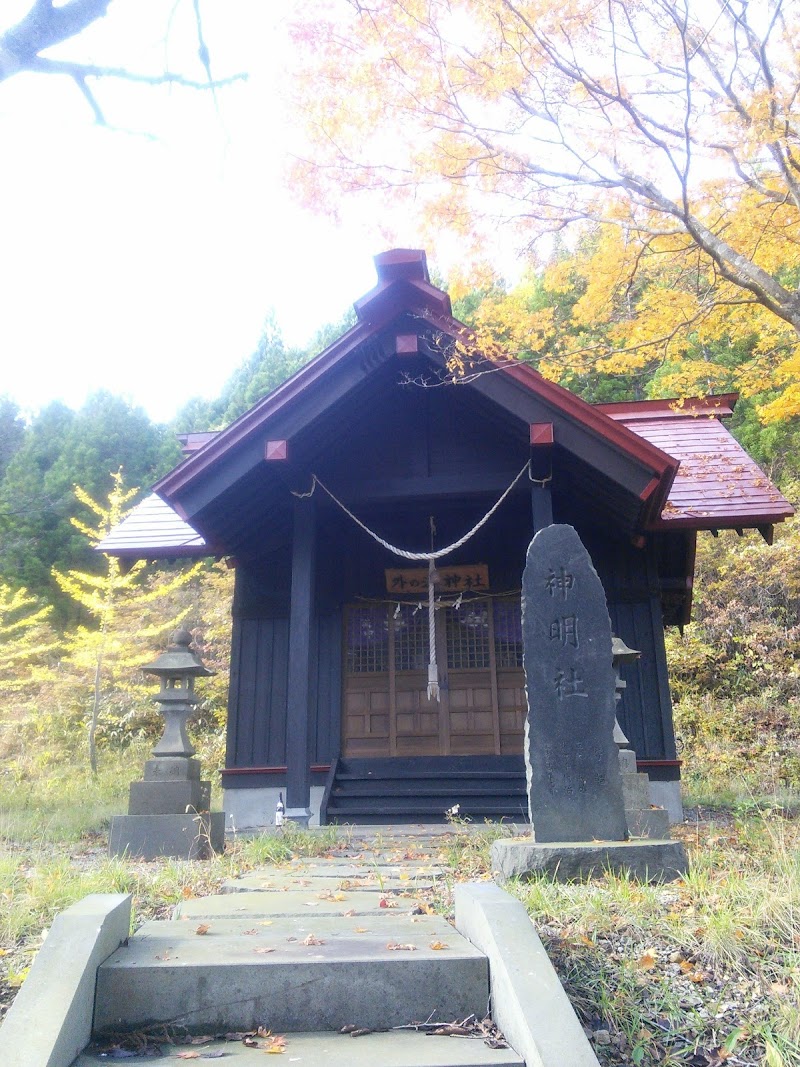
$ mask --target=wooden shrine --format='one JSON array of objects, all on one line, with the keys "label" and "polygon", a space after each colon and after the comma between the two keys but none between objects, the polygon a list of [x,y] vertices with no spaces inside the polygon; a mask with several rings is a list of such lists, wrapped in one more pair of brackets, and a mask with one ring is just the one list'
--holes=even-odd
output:
[{"label": "wooden shrine", "polygon": [[[448,347],[464,328],[452,318],[448,295],[430,283],[424,252],[399,249],[376,256],[378,285],[356,303],[357,325],[224,431],[184,435],[185,458],[99,548],[132,559],[216,555],[236,561],[224,807],[238,828],[270,824],[281,791],[290,815],[317,820],[416,822],[441,818],[453,803],[472,817],[526,817],[522,743],[525,708],[519,590],[527,545],[535,531],[555,521],[575,526],[602,580],[615,633],[643,655],[626,669],[620,720],[641,768],[650,774],[653,800],[680,816],[679,779],[664,642],[664,625],[683,625],[690,617],[696,532],[703,529],[756,528],[766,537],[793,510],[723,426],[736,396],[592,406],[522,364],[513,363],[453,385],[442,371]],[[436,561],[398,556],[395,549],[420,556],[464,541]]]}]

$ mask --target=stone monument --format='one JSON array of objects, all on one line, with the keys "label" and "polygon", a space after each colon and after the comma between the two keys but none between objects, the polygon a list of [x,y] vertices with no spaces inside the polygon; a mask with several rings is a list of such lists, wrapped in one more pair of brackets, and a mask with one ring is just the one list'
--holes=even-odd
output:
[{"label": "stone monument", "polygon": [[155,699],[165,719],[164,733],[145,764],[144,779],[130,784],[128,815],[112,817],[108,852],[113,855],[125,854],[144,859],[152,859],[164,856],[187,859],[207,858],[211,853],[224,850],[225,812],[210,812],[210,782],[201,780],[199,763],[186,731],[186,719],[198,702],[194,689],[194,679],[215,673],[206,668],[191,646],[191,634],[182,628],[172,633],[170,647],[153,663],[141,669],[160,678],[161,688]]},{"label": "stone monument", "polygon": [[681,844],[667,840],[629,840],[618,745],[615,741],[617,676],[614,662],[611,625],[602,584],[576,531],[568,525],[550,525],[536,534],[528,549],[522,589],[522,620],[528,713],[524,735],[531,837],[496,841],[492,851],[493,866],[504,878],[545,872],[563,880],[586,877],[609,870],[624,871],[650,879],[667,880],[686,872],[687,860]]}]

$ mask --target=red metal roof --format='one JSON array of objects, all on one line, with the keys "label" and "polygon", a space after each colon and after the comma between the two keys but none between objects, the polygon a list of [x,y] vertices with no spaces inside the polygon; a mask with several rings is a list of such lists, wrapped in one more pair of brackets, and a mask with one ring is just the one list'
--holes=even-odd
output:
[{"label": "red metal roof", "polygon": [[146,498],[116,527],[97,546],[98,550],[114,556],[140,558],[201,557],[215,554],[204,539],[190,526],[162,499],[154,493]]},{"label": "red metal roof", "polygon": [[794,514],[794,509],[719,420],[731,415],[737,398],[736,393],[713,397],[598,405],[603,412],[680,461],[680,466],[660,516],[650,528],[680,528],[704,529],[766,526],[784,520]]},{"label": "red metal roof", "polygon": [[[647,529],[683,527],[698,529],[726,526],[759,526],[776,522],[793,514],[793,509],[718,420],[730,414],[737,399],[734,394],[705,398],[592,405],[547,379],[527,364],[518,363],[497,370],[552,407],[653,474],[640,496],[642,505],[638,520]],[[409,312],[450,336],[459,336],[465,328],[451,317],[449,297],[430,283],[425,254],[422,250],[395,249],[375,257],[378,285],[355,304],[359,322],[331,346],[221,432],[182,435],[186,459],[155,486],[163,498],[151,496],[100,546],[119,555],[210,555],[213,550],[178,514],[182,492],[231,451],[264,431],[265,425],[399,314]]]}]

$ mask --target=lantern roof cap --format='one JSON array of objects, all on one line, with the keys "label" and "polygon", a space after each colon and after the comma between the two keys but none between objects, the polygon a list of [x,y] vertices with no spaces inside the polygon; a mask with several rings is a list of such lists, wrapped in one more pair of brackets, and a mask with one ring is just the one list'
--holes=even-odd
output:
[{"label": "lantern roof cap", "polygon": [[169,647],[153,663],[145,665],[141,668],[145,672],[159,676],[179,675],[202,676],[210,676],[216,673],[206,668],[197,652],[191,646],[191,633],[183,628],[178,628],[171,634]]},{"label": "lantern roof cap", "polygon": [[624,641],[616,635],[612,635],[612,657],[618,657],[633,658],[641,655],[641,651],[628,647]]}]

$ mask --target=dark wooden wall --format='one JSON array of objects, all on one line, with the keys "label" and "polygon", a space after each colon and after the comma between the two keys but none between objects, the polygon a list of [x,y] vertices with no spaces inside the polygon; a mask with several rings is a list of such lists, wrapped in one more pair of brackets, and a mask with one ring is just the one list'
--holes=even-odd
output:
[{"label": "dark wooden wall", "polygon": [[[467,391],[408,389],[397,391],[391,403],[378,404],[359,421],[343,427],[335,443],[309,466],[346,499],[372,485],[376,495],[352,501],[353,510],[372,528],[401,548],[430,549],[430,515],[435,518],[437,547],[453,542],[473,526],[500,495],[495,488],[446,492],[447,479],[468,479],[517,471],[527,455],[527,440]],[[643,653],[640,661],[623,672],[628,685],[620,710],[621,724],[640,759],[670,761],[675,755],[657,568],[658,540],[650,537],[645,548],[635,548],[630,539],[593,516],[589,505],[560,489],[557,477],[553,485],[554,522],[573,520],[604,583],[615,633]],[[281,768],[286,762],[286,714],[291,553],[289,545],[256,563],[241,559],[237,569],[234,607],[227,768]],[[316,498],[316,577],[309,738],[312,765],[328,765],[339,753],[341,723],[343,606],[360,598],[391,599],[385,588],[384,568],[410,565],[375,543],[318,490]],[[492,594],[519,591],[526,550],[532,534],[530,483],[525,480],[490,521],[466,546],[447,557],[447,564],[488,563]],[[273,784],[265,775],[231,777],[239,785]],[[275,506],[265,499],[261,511]]]}]

